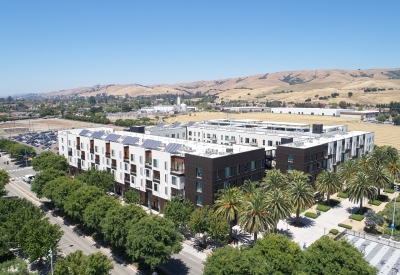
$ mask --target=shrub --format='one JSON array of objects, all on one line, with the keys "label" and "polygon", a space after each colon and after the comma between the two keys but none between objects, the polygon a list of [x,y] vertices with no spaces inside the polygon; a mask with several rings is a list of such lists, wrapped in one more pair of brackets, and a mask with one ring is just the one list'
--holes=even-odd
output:
[{"label": "shrub", "polygon": [[385,189],[385,192],[388,193],[393,194],[394,192],[394,190],[392,189]]},{"label": "shrub", "polygon": [[364,207],[366,206],[362,207],[362,213],[365,213],[369,211],[370,210],[374,210],[368,207]]},{"label": "shrub", "polygon": [[336,229],[332,229],[328,232],[334,235],[337,235],[339,231]]},{"label": "shrub", "polygon": [[316,213],[308,212],[307,213],[306,211],[305,216],[313,219],[316,219],[318,216]]},{"label": "shrub", "polygon": [[354,214],[353,214],[349,216],[349,218],[357,221],[361,221],[365,218],[364,215]]},{"label": "shrub", "polygon": [[384,216],[385,214],[385,212],[383,211],[379,211],[377,214],[381,216]]},{"label": "shrub", "polygon": [[348,198],[348,195],[347,194],[343,192],[339,192],[338,195],[338,197],[343,198]]},{"label": "shrub", "polygon": [[330,203],[331,207],[333,207],[339,205],[341,203],[340,200],[332,199],[330,199]]},{"label": "shrub", "polygon": [[372,200],[374,201],[369,201],[370,204],[377,206],[381,205],[382,202],[378,200]]},{"label": "shrub", "polygon": [[318,205],[316,209],[320,211],[326,212],[332,208],[330,206],[322,205]]},{"label": "shrub", "polygon": [[376,213],[375,211],[371,210],[368,211],[368,212],[363,215],[366,217],[365,223],[368,228],[372,231],[375,232],[375,231],[378,226],[382,226],[384,223],[384,218]]},{"label": "shrub", "polygon": [[386,195],[381,194],[381,195],[378,196],[377,200],[384,202],[388,200],[388,196]]},{"label": "shrub", "polygon": [[352,229],[352,226],[340,223],[339,222],[338,226],[341,227],[348,229]]},{"label": "shrub", "polygon": [[393,198],[392,201],[395,202],[393,201],[400,202],[400,197],[396,197],[398,198]]}]

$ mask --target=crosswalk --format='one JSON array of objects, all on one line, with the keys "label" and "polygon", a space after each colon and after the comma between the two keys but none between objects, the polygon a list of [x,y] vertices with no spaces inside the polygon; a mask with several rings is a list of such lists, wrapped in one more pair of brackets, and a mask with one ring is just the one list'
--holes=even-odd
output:
[{"label": "crosswalk", "polygon": [[365,258],[371,265],[377,267],[380,275],[391,275],[400,274],[400,250],[383,244],[368,240],[364,239],[360,237],[350,235],[346,235],[345,238],[357,248],[363,254]]},{"label": "crosswalk", "polygon": [[6,170],[9,172],[13,172],[25,170],[32,169],[32,167],[23,167],[25,168],[20,168],[16,169]]}]

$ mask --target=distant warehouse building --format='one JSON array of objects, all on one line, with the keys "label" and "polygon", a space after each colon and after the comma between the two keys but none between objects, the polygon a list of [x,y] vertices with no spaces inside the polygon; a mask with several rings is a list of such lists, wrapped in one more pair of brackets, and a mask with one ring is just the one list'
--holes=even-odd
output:
[{"label": "distant warehouse building", "polygon": [[314,108],[271,108],[271,113],[292,114],[310,115],[329,116],[340,116],[342,112],[351,112],[355,110],[351,109],[334,109]]},{"label": "distant warehouse building", "polygon": [[339,115],[342,117],[356,118],[362,120],[375,121],[379,113],[379,111],[365,110],[367,111],[357,111],[347,112],[343,112]]}]

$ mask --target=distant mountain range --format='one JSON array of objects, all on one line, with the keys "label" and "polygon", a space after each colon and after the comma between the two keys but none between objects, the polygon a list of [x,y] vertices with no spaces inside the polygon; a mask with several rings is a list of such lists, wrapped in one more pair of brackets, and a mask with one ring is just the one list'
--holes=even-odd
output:
[{"label": "distant mountain range", "polygon": [[[216,94],[223,100],[251,100],[255,101],[278,100],[301,102],[308,98],[312,100],[326,100],[334,102],[338,100],[357,101],[361,103],[386,103],[390,99],[400,101],[400,69],[376,69],[344,70],[338,69],[290,71],[260,74],[256,75],[205,81],[206,80],[169,85],[165,84],[144,85],[136,84],[111,84],[97,85],[90,87],[82,87],[35,95],[46,98],[69,96],[89,96],[100,94],[123,96],[127,94],[131,96],[163,94],[165,93],[192,94],[199,91],[203,93]],[[382,91],[367,93],[363,92],[369,88],[378,88]],[[339,93],[338,97],[330,98],[331,93]],[[352,98],[347,97],[349,92],[353,94]]]}]

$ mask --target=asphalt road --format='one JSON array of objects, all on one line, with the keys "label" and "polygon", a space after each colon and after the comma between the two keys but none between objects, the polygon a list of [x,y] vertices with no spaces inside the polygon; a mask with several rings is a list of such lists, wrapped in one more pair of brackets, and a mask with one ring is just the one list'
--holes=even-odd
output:
[{"label": "asphalt road", "polygon": [[[59,246],[64,254],[68,254],[77,250],[81,250],[86,254],[96,253],[100,251],[114,260],[113,256],[107,248],[97,247],[91,239],[82,235],[74,231],[74,227],[69,225],[65,224],[62,218],[54,215],[48,212],[46,216],[50,218],[51,223],[60,225],[63,231],[65,232],[59,243]],[[41,204],[34,194],[30,189],[30,185],[22,180],[22,177],[28,174],[37,174],[31,167],[26,167],[24,162],[16,162],[9,159],[8,155],[0,157],[0,167],[8,171],[11,179],[12,183],[6,185],[6,189],[9,191],[9,195],[13,195],[28,199],[40,208]],[[179,254],[175,254],[169,262],[160,267],[171,275],[199,275],[203,274],[203,267],[202,260],[184,250],[182,250]],[[134,268],[128,265],[121,264],[114,261],[114,268],[111,273],[112,274],[120,275],[131,274],[138,274]],[[8,165],[3,163],[8,160],[9,161]]]}]

